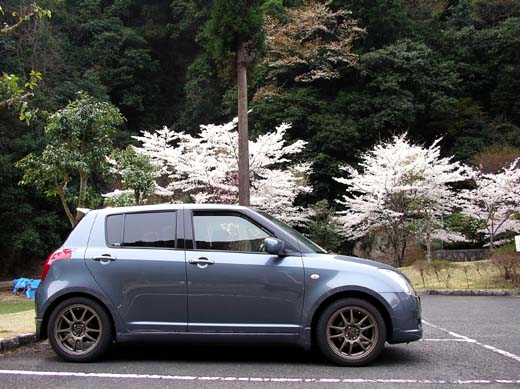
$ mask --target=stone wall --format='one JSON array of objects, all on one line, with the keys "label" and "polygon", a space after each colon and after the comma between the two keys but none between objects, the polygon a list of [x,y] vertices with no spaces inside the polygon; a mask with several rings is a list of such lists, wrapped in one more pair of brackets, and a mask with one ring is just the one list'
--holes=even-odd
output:
[{"label": "stone wall", "polygon": [[491,251],[488,249],[469,249],[465,250],[438,250],[432,251],[432,260],[447,260],[453,262],[463,262],[481,260],[488,259],[491,255]]}]

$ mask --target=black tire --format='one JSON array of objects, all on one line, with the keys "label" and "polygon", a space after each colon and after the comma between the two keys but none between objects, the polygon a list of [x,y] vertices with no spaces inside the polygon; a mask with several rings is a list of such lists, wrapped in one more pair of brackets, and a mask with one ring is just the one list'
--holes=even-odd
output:
[{"label": "black tire", "polygon": [[[81,297],[73,297],[62,302],[52,311],[47,326],[47,332],[50,344],[59,357],[66,361],[73,362],[88,362],[97,360],[105,354],[113,341],[113,332],[110,318],[104,307],[89,298]],[[82,315],[83,317],[75,317]]]},{"label": "black tire", "polygon": [[[383,317],[377,308],[365,300],[357,298],[343,298],[332,303],[322,312],[318,320],[316,330],[316,338],[319,349],[327,359],[339,365],[346,366],[364,366],[375,360],[382,352],[386,339],[386,327]],[[350,317],[345,317],[346,313]]]}]

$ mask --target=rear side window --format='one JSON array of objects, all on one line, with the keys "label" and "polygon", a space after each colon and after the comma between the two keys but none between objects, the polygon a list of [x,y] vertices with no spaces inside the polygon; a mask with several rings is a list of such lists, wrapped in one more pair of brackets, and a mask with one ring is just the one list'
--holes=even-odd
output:
[{"label": "rear side window", "polygon": [[115,215],[107,217],[107,243],[112,246],[151,248],[176,248],[176,212],[168,212],[132,213],[124,215]]}]

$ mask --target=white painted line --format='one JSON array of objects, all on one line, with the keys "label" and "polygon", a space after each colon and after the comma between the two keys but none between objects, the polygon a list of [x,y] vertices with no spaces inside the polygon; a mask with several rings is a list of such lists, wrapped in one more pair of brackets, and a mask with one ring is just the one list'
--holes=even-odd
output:
[{"label": "white painted line", "polygon": [[167,375],[145,374],[109,373],[94,373],[72,372],[44,371],[16,370],[0,370],[0,375],[11,375],[45,377],[62,377],[85,378],[104,378],[146,380],[193,381],[220,381],[263,382],[287,382],[292,383],[296,382],[303,383],[307,382],[328,384],[333,383],[368,383],[391,384],[432,384],[436,385],[441,384],[468,385],[505,384],[516,385],[520,384],[520,380],[506,380],[502,379],[484,380],[440,380],[418,379],[374,379],[352,378],[302,378],[280,377],[239,377],[227,376],[219,377],[197,376]]},{"label": "white painted line", "polygon": [[421,339],[418,341],[429,342],[467,342],[469,341],[465,339],[455,338],[429,338],[425,339]]},{"label": "white painted line", "polygon": [[422,321],[423,323],[429,326],[445,332],[453,336],[466,342],[475,344],[494,352],[501,355],[512,359],[520,363],[520,356],[514,354],[509,352],[480,342],[476,340],[454,332],[441,327],[423,320]]}]

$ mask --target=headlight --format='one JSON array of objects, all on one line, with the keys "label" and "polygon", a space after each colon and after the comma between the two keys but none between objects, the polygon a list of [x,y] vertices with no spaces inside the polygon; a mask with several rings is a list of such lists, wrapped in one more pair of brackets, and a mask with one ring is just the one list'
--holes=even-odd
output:
[{"label": "headlight", "polygon": [[403,290],[405,292],[408,294],[415,294],[415,291],[413,287],[407,279],[398,273],[394,271],[387,269],[378,269],[379,271],[383,272],[395,281]]}]

